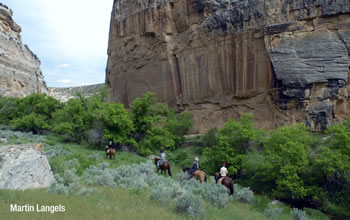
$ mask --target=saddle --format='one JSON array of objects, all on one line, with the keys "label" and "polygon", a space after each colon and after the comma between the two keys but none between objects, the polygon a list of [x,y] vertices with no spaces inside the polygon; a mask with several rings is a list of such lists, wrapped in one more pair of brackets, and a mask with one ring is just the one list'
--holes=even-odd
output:
[{"label": "saddle", "polygon": [[161,161],[163,160],[159,160],[159,166],[161,166],[165,163],[163,162],[169,162],[167,160]]},{"label": "saddle", "polygon": [[226,178],[231,178],[227,176],[223,176],[225,177],[221,177],[218,181],[218,184],[222,184],[222,181]]}]

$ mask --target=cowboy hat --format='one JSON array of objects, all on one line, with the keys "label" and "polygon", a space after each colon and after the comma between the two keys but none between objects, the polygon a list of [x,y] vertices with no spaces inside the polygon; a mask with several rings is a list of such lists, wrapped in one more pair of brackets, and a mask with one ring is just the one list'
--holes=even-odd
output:
[{"label": "cowboy hat", "polygon": [[199,158],[197,157],[194,158],[195,161],[199,161]]}]

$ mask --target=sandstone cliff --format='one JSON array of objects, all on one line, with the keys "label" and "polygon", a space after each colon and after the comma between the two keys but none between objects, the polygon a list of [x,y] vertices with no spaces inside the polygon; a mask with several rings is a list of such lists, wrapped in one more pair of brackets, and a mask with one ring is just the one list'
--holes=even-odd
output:
[{"label": "sandstone cliff", "polygon": [[106,85],[110,89],[113,101],[121,101],[127,105],[136,97],[147,91],[156,92],[160,100],[194,113],[197,131],[203,132],[210,127],[221,126],[228,117],[237,117],[244,112],[253,113],[257,126],[271,129],[281,125],[302,122],[315,129],[322,129],[329,124],[343,119],[349,116],[349,99],[348,95],[350,87],[348,82],[350,45],[350,1],[346,0],[268,0],[138,0],[132,1],[114,0],[111,19],[106,77]]},{"label": "sandstone cliff", "polygon": [[12,17],[13,11],[6,6],[0,3],[0,96],[6,96],[23,97],[32,93],[47,93],[46,83],[44,81],[42,73],[40,69],[40,61],[34,53],[27,46],[22,44],[20,33],[21,33],[21,28],[13,21]]}]

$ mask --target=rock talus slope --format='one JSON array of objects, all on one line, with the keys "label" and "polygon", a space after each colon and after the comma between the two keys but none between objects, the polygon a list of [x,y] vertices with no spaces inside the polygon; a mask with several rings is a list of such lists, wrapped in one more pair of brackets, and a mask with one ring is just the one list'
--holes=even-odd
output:
[{"label": "rock talus slope", "polygon": [[350,0],[293,0],[137,0],[133,1],[115,0],[113,7],[111,19],[106,77],[106,85],[110,89],[112,101],[120,101],[127,105],[136,97],[147,91],[156,92],[159,99],[173,106],[194,113],[197,131],[202,132],[210,127],[221,126],[230,117],[238,118],[241,113],[253,113],[257,126],[272,129],[278,126],[301,122],[315,129],[323,129],[329,124],[340,121],[349,116],[349,87],[348,79],[350,63]]},{"label": "rock talus slope", "polygon": [[36,55],[29,49],[27,45],[23,45],[21,38],[21,28],[14,21],[12,17],[13,13],[8,7],[0,3],[0,96],[23,97],[32,93],[47,93],[47,87],[40,69],[40,61]]}]

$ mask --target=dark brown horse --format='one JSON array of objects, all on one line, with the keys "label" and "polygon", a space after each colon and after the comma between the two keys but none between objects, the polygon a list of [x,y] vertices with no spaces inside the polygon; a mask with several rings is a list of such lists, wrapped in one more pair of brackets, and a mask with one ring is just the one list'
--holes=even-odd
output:
[{"label": "dark brown horse", "polygon": [[115,149],[111,148],[109,150],[108,146],[105,147],[106,153],[106,157],[107,159],[109,155],[109,159],[115,159],[115,155],[116,153]]},{"label": "dark brown horse", "polygon": [[157,164],[160,159],[161,158],[156,157],[152,159],[155,161],[155,165],[157,166],[157,174],[159,170],[161,170],[161,174],[165,174],[164,175],[166,174],[166,170],[168,171],[168,175],[171,176],[172,176],[172,175],[169,162],[167,161],[162,161],[164,162],[160,165],[159,169],[157,165]]},{"label": "dark brown horse", "polygon": [[[223,177],[218,180],[219,185],[220,183],[229,189],[229,195],[233,195],[234,191],[234,183],[232,179],[232,178],[225,176],[227,177]],[[214,176],[215,176],[215,179],[220,175],[217,171]]]},{"label": "dark brown horse", "polygon": [[[198,170],[196,170],[192,173],[192,177],[193,177],[201,182],[201,183],[205,181],[206,183],[207,181],[207,174],[203,171],[196,169]],[[189,175],[189,173],[191,169],[189,167],[185,166],[183,168],[183,172],[187,172]]]}]

